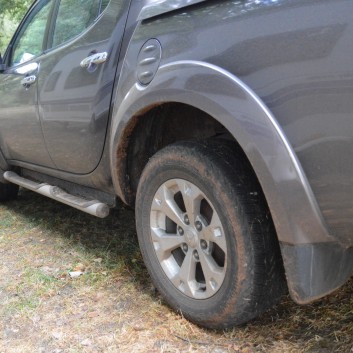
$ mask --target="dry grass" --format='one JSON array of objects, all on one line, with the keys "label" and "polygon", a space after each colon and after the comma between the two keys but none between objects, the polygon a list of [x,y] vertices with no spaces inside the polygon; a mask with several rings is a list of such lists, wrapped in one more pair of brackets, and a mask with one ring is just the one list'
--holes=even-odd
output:
[{"label": "dry grass", "polygon": [[[19,200],[0,206],[0,253],[2,261],[0,272],[0,353],[74,352],[240,352],[244,353],[261,352],[353,352],[353,316],[352,279],[339,291],[317,303],[302,307],[296,305],[286,296],[280,305],[246,326],[222,332],[204,330],[190,323],[167,307],[152,287],[139,252],[135,231],[133,212],[119,205],[108,219],[100,220],[55,202],[22,190]],[[83,271],[83,275],[73,280],[67,273],[74,270]]]}]

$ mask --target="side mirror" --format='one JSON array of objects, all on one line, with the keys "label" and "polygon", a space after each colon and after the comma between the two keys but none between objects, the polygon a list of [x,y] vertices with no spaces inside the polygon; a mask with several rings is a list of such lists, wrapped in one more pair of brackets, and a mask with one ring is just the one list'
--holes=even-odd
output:
[{"label": "side mirror", "polygon": [[3,59],[1,53],[0,54],[0,72],[3,72],[6,68],[6,64],[3,63]]}]

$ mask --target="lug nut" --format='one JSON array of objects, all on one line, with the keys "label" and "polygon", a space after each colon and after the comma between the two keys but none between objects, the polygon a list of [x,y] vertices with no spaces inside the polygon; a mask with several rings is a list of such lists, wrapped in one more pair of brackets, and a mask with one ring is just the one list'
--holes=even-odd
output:
[{"label": "lug nut", "polygon": [[185,224],[189,225],[190,223],[188,215],[184,215],[184,220]]},{"label": "lug nut", "polygon": [[193,254],[195,261],[199,261],[199,255],[197,251],[195,250]]},{"label": "lug nut", "polygon": [[184,231],[183,228],[179,227],[178,226],[178,231],[179,235],[182,235],[180,236],[184,235]]},{"label": "lug nut", "polygon": [[205,250],[207,249],[208,245],[206,241],[205,240],[201,240],[200,243],[202,249]]},{"label": "lug nut", "polygon": [[182,246],[182,250],[186,253],[188,250],[188,246],[185,242]]},{"label": "lug nut", "polygon": [[199,221],[198,220],[195,224],[195,226],[198,232],[199,230],[199,233],[202,229],[202,223]]}]

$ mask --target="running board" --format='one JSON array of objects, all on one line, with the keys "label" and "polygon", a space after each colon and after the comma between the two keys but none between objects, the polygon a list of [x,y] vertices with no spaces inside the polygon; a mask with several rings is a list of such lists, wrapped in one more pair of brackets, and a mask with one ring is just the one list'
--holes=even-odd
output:
[{"label": "running board", "polygon": [[8,171],[3,174],[4,179],[10,182],[55,200],[75,208],[82,211],[100,218],[104,218],[108,216],[110,211],[108,205],[107,205],[96,200],[88,200],[68,193],[56,186],[53,186],[46,183],[38,183],[28,179],[24,178],[13,172]]}]

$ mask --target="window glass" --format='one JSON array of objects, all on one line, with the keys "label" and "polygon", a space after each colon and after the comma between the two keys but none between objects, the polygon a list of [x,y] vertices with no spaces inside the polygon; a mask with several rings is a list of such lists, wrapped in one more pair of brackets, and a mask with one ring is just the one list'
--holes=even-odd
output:
[{"label": "window glass", "polygon": [[45,33],[47,23],[50,12],[52,1],[50,0],[44,0],[36,7],[34,11],[27,20],[24,24],[21,31],[14,44],[11,64],[16,65],[27,61],[32,59],[32,58],[41,54],[43,50],[43,44]]},{"label": "window glass", "polygon": [[53,38],[53,47],[57,46],[73,38],[81,33],[93,23],[98,16],[101,9],[101,0],[61,0]]}]

